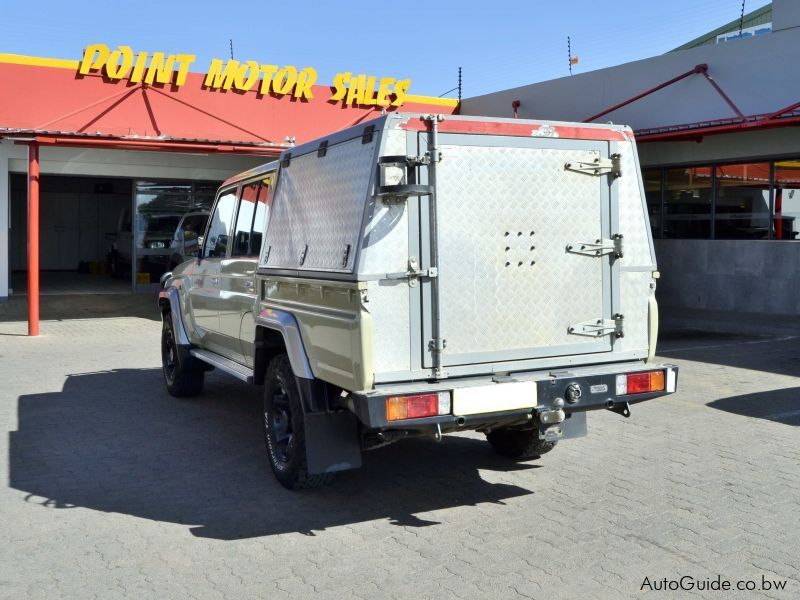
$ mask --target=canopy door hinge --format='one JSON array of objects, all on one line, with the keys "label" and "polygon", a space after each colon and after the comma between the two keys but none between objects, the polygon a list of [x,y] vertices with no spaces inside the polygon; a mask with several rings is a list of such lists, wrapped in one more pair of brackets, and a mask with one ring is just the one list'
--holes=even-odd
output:
[{"label": "canopy door hinge", "polygon": [[565,170],[596,176],[609,174],[614,178],[618,178],[622,176],[621,163],[621,154],[611,154],[609,158],[598,157],[591,161],[578,161],[566,163],[564,166]]},{"label": "canopy door hinge", "polygon": [[595,319],[576,324],[568,327],[568,334],[592,337],[602,337],[608,335],[612,335],[616,338],[620,338],[624,337],[623,324],[624,318],[622,314],[615,314],[613,319]]},{"label": "canopy door hinge", "polygon": [[409,197],[427,195],[432,194],[432,186],[417,183],[417,175],[415,171],[417,167],[428,167],[431,163],[431,157],[427,154],[423,156],[410,156],[396,155],[380,157],[378,161],[378,181],[376,189],[376,196],[382,198],[384,202],[393,203],[405,202]]},{"label": "canopy door hinge", "polygon": [[404,272],[388,273],[385,275],[385,279],[392,280],[407,279],[410,287],[414,287],[417,285],[419,278],[434,278],[438,276],[438,269],[434,267],[426,269],[420,269],[418,262],[416,257],[410,257],[408,263],[408,270]]},{"label": "canopy door hinge", "polygon": [[600,239],[593,242],[576,242],[568,244],[566,248],[567,253],[571,253],[597,257],[609,254],[613,254],[614,258],[622,258],[624,254],[623,251],[623,234],[614,234],[611,239]]}]

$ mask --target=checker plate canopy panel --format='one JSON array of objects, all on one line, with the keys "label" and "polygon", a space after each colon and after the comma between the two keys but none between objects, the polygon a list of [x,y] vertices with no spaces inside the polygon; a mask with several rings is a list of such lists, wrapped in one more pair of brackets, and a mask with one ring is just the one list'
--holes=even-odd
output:
[{"label": "checker plate canopy panel", "polygon": [[330,147],[325,158],[318,158],[316,151],[292,158],[288,167],[281,168],[276,189],[261,262],[261,267],[294,269],[302,271],[324,271],[349,273],[353,271],[364,208],[371,181],[375,141],[364,144],[360,137]]},{"label": "checker plate canopy panel", "polygon": [[566,252],[569,243],[596,241],[608,235],[608,187],[608,179],[565,170],[566,162],[592,162],[601,155],[598,150],[577,150],[550,139],[550,147],[522,147],[440,144],[443,157],[437,172],[437,197],[439,221],[439,277],[442,336],[446,341],[444,365],[451,365],[608,351],[611,347],[610,336],[586,337],[568,333],[569,326],[597,318],[610,318],[610,277],[609,257],[594,257]]}]

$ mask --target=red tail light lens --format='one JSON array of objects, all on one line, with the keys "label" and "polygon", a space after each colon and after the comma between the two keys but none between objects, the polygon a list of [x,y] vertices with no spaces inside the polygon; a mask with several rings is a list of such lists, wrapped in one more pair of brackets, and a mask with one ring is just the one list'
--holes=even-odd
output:
[{"label": "red tail light lens", "polygon": [[623,395],[643,393],[661,391],[665,391],[665,373],[662,369],[657,371],[643,372],[617,376],[617,395]]},{"label": "red tail light lens", "polygon": [[423,394],[404,396],[391,396],[386,399],[386,415],[387,421],[392,421],[435,416],[439,414],[439,395],[436,393]]}]

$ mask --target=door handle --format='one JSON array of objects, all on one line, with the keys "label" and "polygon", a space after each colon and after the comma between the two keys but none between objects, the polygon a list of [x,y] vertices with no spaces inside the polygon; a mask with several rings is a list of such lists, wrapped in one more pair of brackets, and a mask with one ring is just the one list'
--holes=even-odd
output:
[{"label": "door handle", "polygon": [[250,280],[246,280],[245,284],[246,289],[250,292],[253,292],[255,289],[255,285],[254,281]]},{"label": "door handle", "polygon": [[214,286],[218,286],[220,281],[219,277],[212,277],[211,280],[211,284]]}]

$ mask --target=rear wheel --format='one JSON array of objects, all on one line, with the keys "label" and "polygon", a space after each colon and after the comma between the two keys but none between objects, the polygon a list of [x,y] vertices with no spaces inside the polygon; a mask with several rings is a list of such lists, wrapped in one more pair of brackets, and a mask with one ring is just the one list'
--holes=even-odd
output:
[{"label": "rear wheel", "polygon": [[172,320],[171,313],[167,312],[163,317],[161,346],[162,364],[162,370],[168,392],[174,397],[190,397],[198,395],[202,390],[204,382],[204,370],[201,362],[185,353],[180,352],[175,336]]},{"label": "rear wheel", "polygon": [[288,489],[314,488],[330,483],[335,475],[330,473],[312,475],[308,473],[305,439],[304,414],[298,385],[287,355],[282,354],[277,356],[270,362],[265,378],[263,408],[263,419],[266,448],[272,469],[279,482]]},{"label": "rear wheel", "polygon": [[558,442],[539,440],[539,429],[526,429],[498,428],[486,434],[487,440],[499,454],[516,460],[535,459],[552,450]]}]

